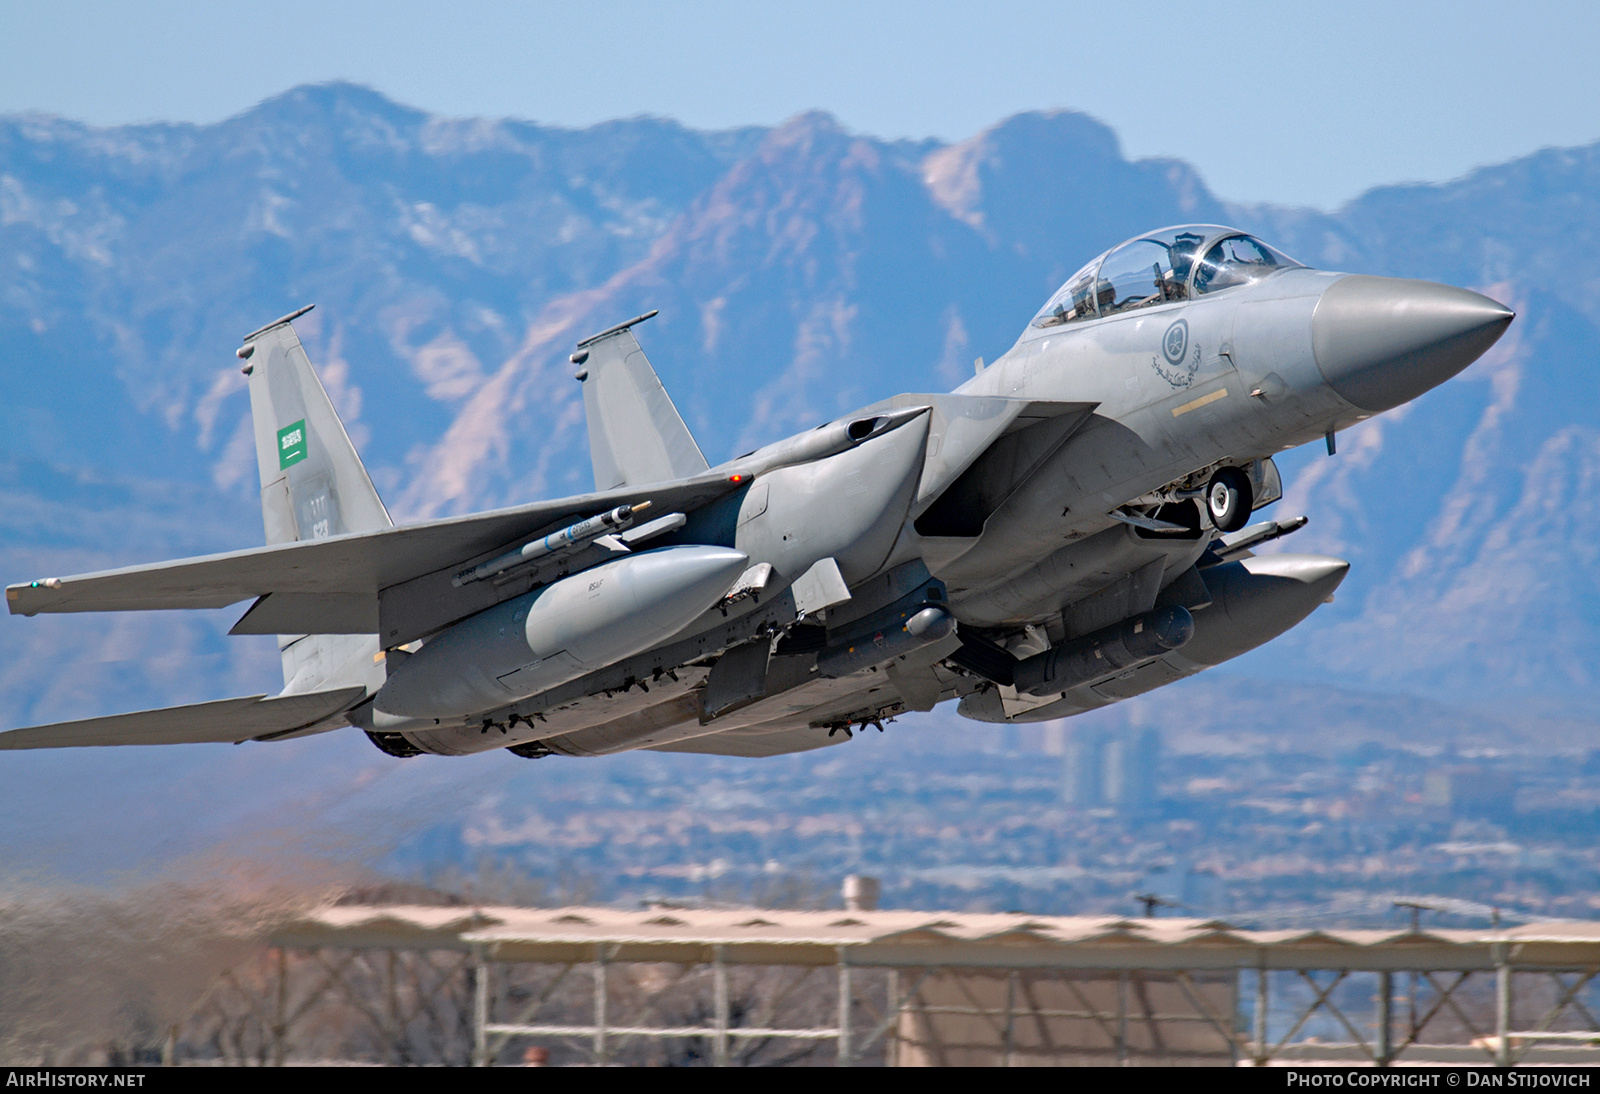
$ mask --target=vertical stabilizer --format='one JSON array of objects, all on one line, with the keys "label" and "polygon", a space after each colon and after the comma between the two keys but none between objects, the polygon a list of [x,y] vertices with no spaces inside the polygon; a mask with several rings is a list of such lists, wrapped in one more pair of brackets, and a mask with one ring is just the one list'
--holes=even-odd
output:
[{"label": "vertical stabilizer", "polygon": [[[392,522],[289,321],[311,309],[305,308],[247,336],[238,354],[246,363],[261,487],[261,497],[266,543],[277,544],[391,527]],[[278,637],[287,692],[305,692],[335,683],[348,674],[352,662],[369,661],[368,647],[376,649],[375,639],[359,635],[283,635]]]},{"label": "vertical stabilizer", "polygon": [[246,359],[267,544],[273,544],[390,527],[391,520],[290,323],[282,320],[248,336],[239,354]]},{"label": "vertical stabilizer", "polygon": [[574,360],[579,362],[596,489],[602,491],[621,486],[660,482],[694,475],[706,471],[709,465],[629,327],[650,316],[644,316],[580,342]]}]

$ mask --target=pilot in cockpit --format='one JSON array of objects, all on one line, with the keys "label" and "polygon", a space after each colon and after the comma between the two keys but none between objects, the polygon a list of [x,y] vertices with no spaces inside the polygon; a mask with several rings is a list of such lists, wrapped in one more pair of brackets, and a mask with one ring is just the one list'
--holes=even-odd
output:
[{"label": "pilot in cockpit", "polygon": [[1195,288],[1198,295],[1238,285],[1251,283],[1285,265],[1298,265],[1249,236],[1237,235],[1221,241],[1212,247],[1201,262],[1195,276]]},{"label": "pilot in cockpit", "polygon": [[[1161,230],[1126,242],[1094,260],[1067,281],[1032,322],[1037,329],[1110,316],[1190,298],[1254,282],[1278,270],[1301,265],[1255,238],[1221,226],[1193,225]],[[1199,258],[1208,240],[1216,240]]]},{"label": "pilot in cockpit", "polygon": [[1167,300],[1180,300],[1186,298],[1186,288],[1196,255],[1205,237],[1189,232],[1183,232],[1176,235],[1169,247],[1170,272],[1166,276],[1163,288]]}]

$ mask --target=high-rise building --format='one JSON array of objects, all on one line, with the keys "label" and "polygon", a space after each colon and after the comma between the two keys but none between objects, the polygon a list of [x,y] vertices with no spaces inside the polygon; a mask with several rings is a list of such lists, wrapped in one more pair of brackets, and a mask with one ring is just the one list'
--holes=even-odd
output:
[{"label": "high-rise building", "polygon": [[1069,730],[1064,750],[1063,774],[1064,778],[1063,797],[1066,805],[1087,809],[1105,805],[1104,774],[1107,733],[1098,727]]},{"label": "high-rise building", "polygon": [[1513,814],[1517,787],[1514,775],[1503,768],[1492,766],[1461,766],[1430,772],[1424,777],[1422,804],[1446,809],[1456,818],[1501,820]]},{"label": "high-rise building", "polygon": [[1158,732],[1152,727],[1126,727],[1109,741],[1106,750],[1104,785],[1106,803],[1126,812],[1136,812],[1149,809],[1157,801],[1160,757],[1160,741]]},{"label": "high-rise building", "polygon": [[1160,758],[1160,740],[1158,732],[1150,727],[1134,726],[1110,732],[1096,727],[1069,730],[1064,746],[1063,797],[1066,804],[1080,808],[1112,807],[1124,812],[1133,813],[1149,809],[1157,801]]}]

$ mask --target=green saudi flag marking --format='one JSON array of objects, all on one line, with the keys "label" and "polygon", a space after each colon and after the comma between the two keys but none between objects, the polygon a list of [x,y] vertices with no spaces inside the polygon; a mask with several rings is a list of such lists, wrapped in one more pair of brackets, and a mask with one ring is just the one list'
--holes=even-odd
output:
[{"label": "green saudi flag marking", "polygon": [[277,434],[280,460],[280,469],[285,469],[308,456],[304,419],[278,430]]}]

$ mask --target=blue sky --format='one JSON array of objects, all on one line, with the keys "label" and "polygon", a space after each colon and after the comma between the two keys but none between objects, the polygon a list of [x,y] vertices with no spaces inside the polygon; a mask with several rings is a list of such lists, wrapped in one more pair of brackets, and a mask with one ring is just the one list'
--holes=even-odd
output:
[{"label": "blue sky", "polygon": [[1131,156],[1172,155],[1193,162],[1221,197],[1333,207],[1377,183],[1445,179],[1546,146],[1581,144],[1600,138],[1600,97],[1593,80],[1600,43],[1600,4],[1528,2],[1174,3],[1165,4],[876,2],[430,3],[312,3],[305,0],[128,3],[0,0],[0,112],[40,110],[102,124],[157,120],[215,121],[299,83],[349,78],[431,112],[515,117],[570,126],[641,113],[670,116],[702,128],[774,123],[805,109],[826,108],[857,130],[879,135],[962,139],[1016,111],[1058,107],[1082,109],[1115,127]]}]

